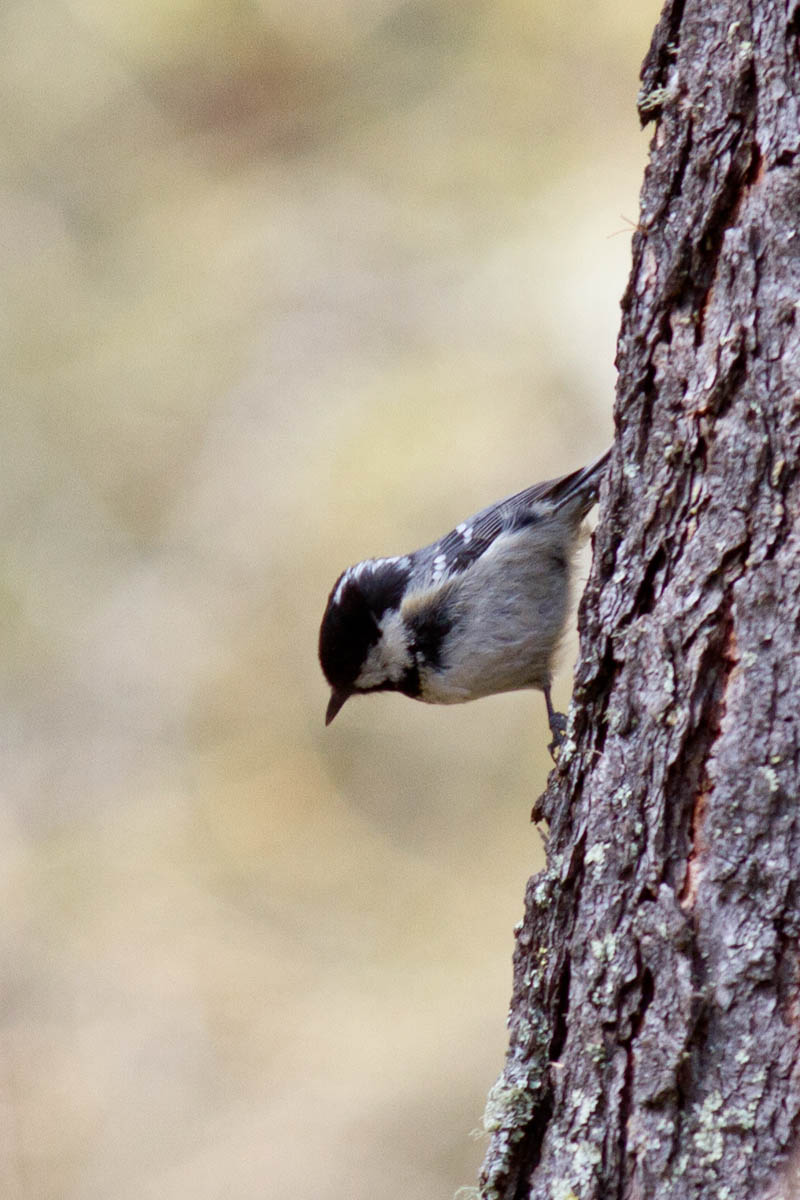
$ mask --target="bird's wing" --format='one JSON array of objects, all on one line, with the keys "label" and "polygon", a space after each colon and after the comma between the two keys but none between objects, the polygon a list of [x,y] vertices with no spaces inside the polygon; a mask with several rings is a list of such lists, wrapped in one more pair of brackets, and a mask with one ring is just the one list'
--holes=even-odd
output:
[{"label": "bird's wing", "polygon": [[487,507],[460,524],[438,541],[422,551],[430,562],[434,582],[463,572],[488,549],[500,533],[534,523],[542,517],[574,499],[584,496],[585,507],[580,514],[581,518],[594,502],[601,477],[608,458],[608,452],[584,468],[561,477],[534,485],[501,501]]}]

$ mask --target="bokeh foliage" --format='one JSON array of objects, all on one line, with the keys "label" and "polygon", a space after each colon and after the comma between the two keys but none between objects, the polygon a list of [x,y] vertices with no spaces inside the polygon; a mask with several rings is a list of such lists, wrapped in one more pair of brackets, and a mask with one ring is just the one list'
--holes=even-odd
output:
[{"label": "bokeh foliage", "polygon": [[[431,1200],[473,1180],[482,1147],[468,1139],[502,1059],[513,923],[540,851],[527,812],[547,768],[542,698],[516,695],[437,712],[393,696],[354,704],[325,732],[325,691],[315,658],[316,627],[334,575],[357,557],[412,548],[498,496],[575,466],[610,440],[614,336],[630,251],[620,212],[634,220],[645,144],[634,115],[637,74],[657,8],[604,0],[591,6],[342,0],[143,3],[130,0],[7,0],[0,13],[3,509],[0,599],[3,632],[2,979],[0,1094],[5,1114],[0,1189],[8,1200],[265,1197]],[[569,649],[559,697],[569,696]]]}]

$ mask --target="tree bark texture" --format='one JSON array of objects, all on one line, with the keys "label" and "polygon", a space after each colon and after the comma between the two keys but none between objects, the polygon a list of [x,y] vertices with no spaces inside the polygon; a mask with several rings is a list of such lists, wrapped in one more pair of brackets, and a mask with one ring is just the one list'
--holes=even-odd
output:
[{"label": "tree bark texture", "polygon": [[567,743],[534,814],[549,821],[548,868],[528,883],[525,917],[517,931],[508,1060],[487,1104],[488,1147],[479,1190],[484,1200],[689,1200],[786,1200],[800,1193],[800,401],[800,5],[794,0],[674,0],[664,10],[642,71],[641,119],[656,120],[618,346],[617,442],[601,505],[592,570],[581,608],[581,649]]}]

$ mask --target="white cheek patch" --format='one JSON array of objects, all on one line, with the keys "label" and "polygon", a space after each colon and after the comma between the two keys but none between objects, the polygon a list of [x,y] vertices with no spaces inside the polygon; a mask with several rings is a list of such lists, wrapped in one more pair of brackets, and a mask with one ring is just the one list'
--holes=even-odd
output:
[{"label": "white cheek patch", "polygon": [[370,650],[360,673],[356,680],[356,687],[361,690],[367,690],[388,682],[397,683],[412,665],[407,628],[398,610],[387,610],[379,624],[380,637],[378,641]]}]

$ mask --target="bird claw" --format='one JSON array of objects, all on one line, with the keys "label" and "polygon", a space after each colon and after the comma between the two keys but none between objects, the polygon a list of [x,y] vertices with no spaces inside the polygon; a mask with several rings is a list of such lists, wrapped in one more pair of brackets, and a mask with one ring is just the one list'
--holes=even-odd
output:
[{"label": "bird claw", "polygon": [[552,742],[548,745],[548,749],[554,762],[558,763],[558,753],[565,740],[567,724],[567,719],[565,715],[554,711],[549,716],[550,729],[553,736]]}]

